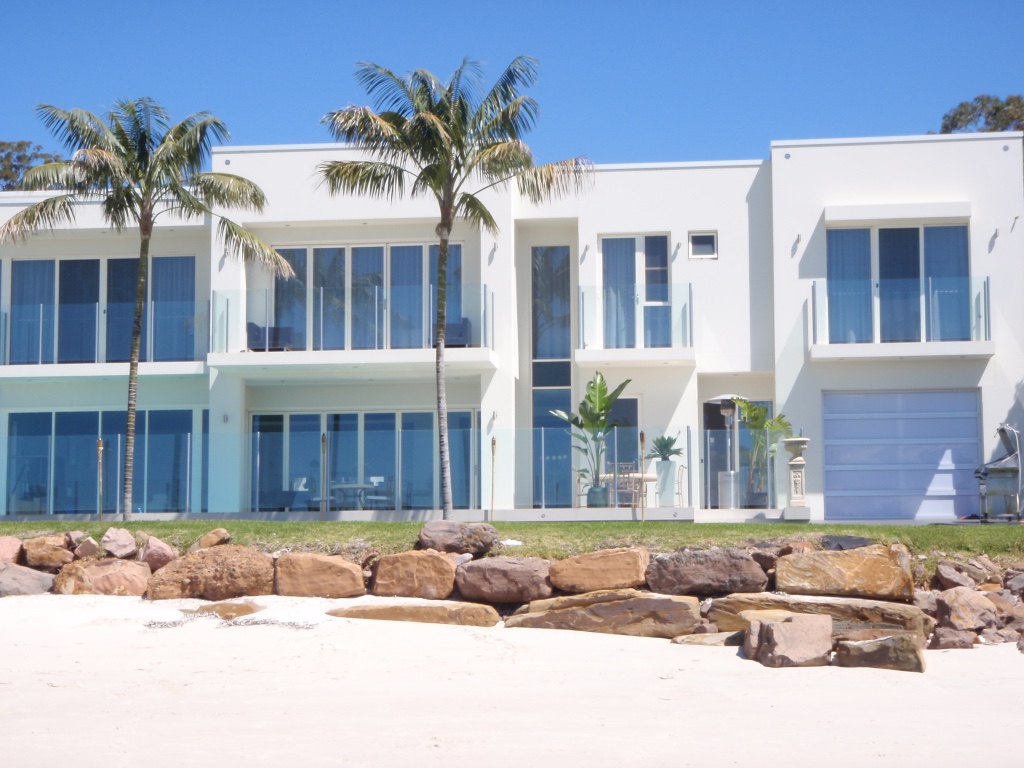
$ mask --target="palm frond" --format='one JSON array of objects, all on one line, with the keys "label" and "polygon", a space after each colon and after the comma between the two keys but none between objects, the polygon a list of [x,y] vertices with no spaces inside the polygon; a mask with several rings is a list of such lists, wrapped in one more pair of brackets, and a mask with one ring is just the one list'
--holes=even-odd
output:
[{"label": "palm frond", "polygon": [[390,161],[405,154],[406,150],[404,136],[406,117],[397,112],[377,113],[368,107],[349,107],[326,114],[321,121],[336,140],[345,142],[373,153],[377,157]]},{"label": "palm frond", "polygon": [[49,163],[31,168],[26,171],[19,185],[21,189],[32,191],[55,189],[62,189],[69,192],[80,193],[84,188],[83,180],[79,170],[73,163],[66,161]]},{"label": "palm frond", "polygon": [[481,108],[473,118],[474,129],[484,141],[499,141],[507,138],[520,139],[534,127],[539,113],[539,108],[535,100],[527,96],[520,96],[503,105],[499,110],[491,111]]},{"label": "palm frond", "polygon": [[488,180],[508,179],[533,167],[533,156],[529,149],[523,142],[516,140],[506,140],[501,142],[488,145],[477,152],[472,159],[471,165],[467,168],[467,172],[476,171],[479,175]]},{"label": "palm frond", "polygon": [[47,129],[72,153],[87,147],[98,147],[113,150],[115,142],[109,130],[102,120],[93,113],[81,109],[65,110],[46,104],[41,104],[34,110]]},{"label": "palm frond", "polygon": [[226,218],[221,217],[218,224],[218,236],[224,246],[225,252],[228,256],[259,264],[267,268],[274,274],[286,278],[294,277],[294,272],[286,260],[274,249],[260,238],[240,225]]},{"label": "palm frond", "polygon": [[359,62],[357,65],[356,80],[375,101],[378,111],[395,111],[408,117],[415,111],[413,107],[416,97],[407,81],[385,68],[371,62]]},{"label": "palm frond", "polygon": [[588,158],[582,156],[534,167],[520,173],[516,177],[520,193],[534,204],[587,190],[593,183],[593,162]]},{"label": "palm frond", "polygon": [[368,161],[333,161],[322,163],[317,167],[321,185],[326,185],[330,194],[361,194],[393,200],[404,195],[406,170],[399,166],[387,163]]},{"label": "palm frond", "polygon": [[497,223],[485,205],[474,195],[466,193],[461,193],[456,204],[456,216],[495,235],[499,232]]},{"label": "palm frond", "polygon": [[137,224],[139,220],[142,201],[138,188],[131,185],[122,185],[108,189],[102,200],[102,206],[104,217],[116,231],[121,231],[130,225]]},{"label": "palm frond", "polygon": [[194,191],[194,195],[207,206],[218,206],[228,208],[262,212],[266,204],[266,198],[260,187],[253,182],[237,175],[215,172],[197,173],[186,180],[186,184]]},{"label": "palm frond", "polygon": [[52,197],[21,210],[0,226],[0,243],[24,241],[31,235],[41,230],[47,229],[51,230],[63,225],[73,223],[75,218],[75,206],[77,199],[73,194]]},{"label": "palm frond", "polygon": [[223,142],[228,140],[230,136],[225,125],[220,119],[205,112],[193,114],[169,128],[153,152],[153,161],[163,173],[165,168],[173,174],[188,176],[202,172],[211,153],[213,141]]},{"label": "palm frond", "polygon": [[521,89],[530,87],[536,82],[539,62],[532,57],[520,56],[513,60],[506,68],[481,102],[479,111],[483,114],[488,116],[496,114],[502,110],[504,106],[518,98]]}]

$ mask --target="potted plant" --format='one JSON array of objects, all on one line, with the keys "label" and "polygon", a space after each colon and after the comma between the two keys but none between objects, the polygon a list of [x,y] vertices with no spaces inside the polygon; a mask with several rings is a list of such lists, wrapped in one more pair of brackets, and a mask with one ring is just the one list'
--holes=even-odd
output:
[{"label": "potted plant", "polygon": [[573,448],[582,454],[584,466],[579,468],[579,475],[589,486],[587,493],[587,506],[609,507],[609,487],[602,480],[608,430],[615,425],[608,420],[614,403],[632,380],[628,379],[609,392],[606,380],[598,370],[586,387],[586,394],[579,404],[577,413],[569,413],[555,409],[550,413],[569,424],[574,442]]},{"label": "potted plant", "polygon": [[734,398],[740,412],[740,419],[747,427],[751,435],[750,467],[747,480],[746,508],[767,508],[769,499],[765,484],[770,467],[770,460],[776,455],[778,439],[791,437],[792,433],[792,426],[783,413],[769,419],[767,406],[757,404],[741,398]]},{"label": "potted plant", "polygon": [[654,438],[651,449],[645,458],[650,459],[658,459],[656,464],[657,492],[660,506],[666,506],[665,500],[669,498],[674,506],[676,477],[675,464],[671,458],[683,455],[683,450],[675,446],[679,435],[674,436],[664,435]]}]

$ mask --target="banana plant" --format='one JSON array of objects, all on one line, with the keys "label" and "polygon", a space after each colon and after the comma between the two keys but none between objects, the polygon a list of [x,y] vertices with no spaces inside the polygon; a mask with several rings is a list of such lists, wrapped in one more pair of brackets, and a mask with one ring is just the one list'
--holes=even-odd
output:
[{"label": "banana plant", "polygon": [[586,394],[579,404],[577,414],[554,409],[550,413],[570,425],[575,450],[581,453],[586,465],[579,470],[580,476],[593,487],[599,487],[606,451],[606,443],[610,429],[618,424],[609,421],[611,411],[616,401],[632,379],[627,379],[610,392],[602,372],[597,371],[586,387]]}]

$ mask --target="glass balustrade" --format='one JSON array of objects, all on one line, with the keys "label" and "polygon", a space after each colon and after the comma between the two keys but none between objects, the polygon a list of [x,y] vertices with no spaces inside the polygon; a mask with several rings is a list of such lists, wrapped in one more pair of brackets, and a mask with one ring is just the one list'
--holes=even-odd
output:
[{"label": "glass balustrade", "polygon": [[632,284],[611,286],[580,286],[578,294],[578,349],[592,349],[686,348],[693,346],[693,312],[692,287],[690,283],[656,285],[657,290]]}]

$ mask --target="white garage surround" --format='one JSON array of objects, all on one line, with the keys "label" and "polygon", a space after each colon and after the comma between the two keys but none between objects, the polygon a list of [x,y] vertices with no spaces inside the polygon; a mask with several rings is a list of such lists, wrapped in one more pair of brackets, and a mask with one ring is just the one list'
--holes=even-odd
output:
[{"label": "white garage surround", "polygon": [[825,516],[828,520],[900,519],[942,522],[979,514],[979,494],[974,472],[981,462],[979,418],[979,394],[977,390],[953,391],[908,391],[825,393],[823,397],[824,474]]}]

